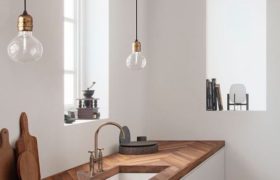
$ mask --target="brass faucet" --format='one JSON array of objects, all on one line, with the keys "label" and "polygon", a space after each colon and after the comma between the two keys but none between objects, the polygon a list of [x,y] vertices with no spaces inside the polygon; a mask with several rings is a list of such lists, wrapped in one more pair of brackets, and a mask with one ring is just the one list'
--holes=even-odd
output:
[{"label": "brass faucet", "polygon": [[98,172],[103,172],[103,157],[102,150],[104,149],[100,149],[98,146],[98,135],[101,128],[108,125],[112,125],[120,129],[121,133],[122,133],[122,137],[123,139],[125,138],[125,134],[122,128],[118,123],[112,122],[109,122],[105,123],[99,126],[97,130],[95,132],[95,136],[94,151],[96,160],[98,164]]}]

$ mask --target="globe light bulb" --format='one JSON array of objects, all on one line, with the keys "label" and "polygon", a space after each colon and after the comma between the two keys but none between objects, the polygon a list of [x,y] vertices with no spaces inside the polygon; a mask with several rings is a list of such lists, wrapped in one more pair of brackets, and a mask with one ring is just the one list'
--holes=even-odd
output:
[{"label": "globe light bulb", "polygon": [[126,63],[128,68],[134,70],[140,70],[144,68],[145,68],[146,64],[146,59],[141,52],[133,52],[132,55],[131,53],[127,59],[127,62]]},{"label": "globe light bulb", "polygon": [[140,70],[146,67],[147,62],[145,57],[141,51],[141,43],[137,40],[133,43],[132,48],[132,52],[128,57],[126,61],[126,64],[129,69],[134,70]]},{"label": "globe light bulb", "polygon": [[10,43],[7,48],[9,57],[14,61],[23,63],[37,61],[42,57],[43,53],[43,47],[41,43],[38,39],[34,37],[32,33],[33,27],[33,20],[32,16],[27,13],[26,8],[26,0],[24,2],[24,10],[22,14],[18,17],[18,34]]},{"label": "globe light bulb", "polygon": [[13,61],[25,63],[28,62],[37,61],[42,57],[43,53],[43,47],[41,43],[41,42],[32,35],[32,31],[19,31],[17,36],[12,40],[8,46],[8,54],[9,56]]}]

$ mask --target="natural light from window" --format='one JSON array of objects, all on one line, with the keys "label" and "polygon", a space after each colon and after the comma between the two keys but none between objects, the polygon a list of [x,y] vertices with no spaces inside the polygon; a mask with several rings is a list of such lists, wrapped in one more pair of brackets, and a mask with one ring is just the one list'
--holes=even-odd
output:
[{"label": "natural light from window", "polygon": [[[79,99],[85,98],[83,95],[83,90],[86,90],[94,81],[97,84],[93,86],[94,93],[93,98],[98,100],[98,112],[100,112],[100,119],[108,118],[109,114],[109,5],[108,0],[64,0],[64,108],[66,115],[69,111],[73,112],[73,111],[77,112],[79,107]],[[81,108],[85,108],[83,104]]]},{"label": "natural light from window", "polygon": [[207,0],[207,79],[216,78],[216,82],[220,84],[223,104],[225,111],[227,108],[227,96],[233,84],[241,84],[245,86],[247,95],[249,96],[248,102],[250,111],[266,111],[266,28],[267,30],[266,21],[266,0]]}]

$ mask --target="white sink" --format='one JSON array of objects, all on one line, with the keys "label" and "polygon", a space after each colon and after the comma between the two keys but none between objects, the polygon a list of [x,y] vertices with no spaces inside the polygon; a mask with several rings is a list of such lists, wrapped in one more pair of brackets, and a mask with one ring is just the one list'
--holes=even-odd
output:
[{"label": "white sink", "polygon": [[156,173],[119,173],[107,179],[108,180],[147,180],[151,178],[156,175],[158,174]]}]

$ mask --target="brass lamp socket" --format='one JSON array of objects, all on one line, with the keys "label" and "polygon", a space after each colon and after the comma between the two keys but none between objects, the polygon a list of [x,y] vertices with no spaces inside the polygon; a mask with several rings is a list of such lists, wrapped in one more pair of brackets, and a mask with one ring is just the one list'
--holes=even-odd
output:
[{"label": "brass lamp socket", "polygon": [[135,52],[141,52],[141,44],[137,39],[132,45],[132,51]]},{"label": "brass lamp socket", "polygon": [[18,18],[18,31],[32,31],[33,29],[33,20],[32,16],[27,13],[27,11],[24,11],[23,14],[21,14]]}]

